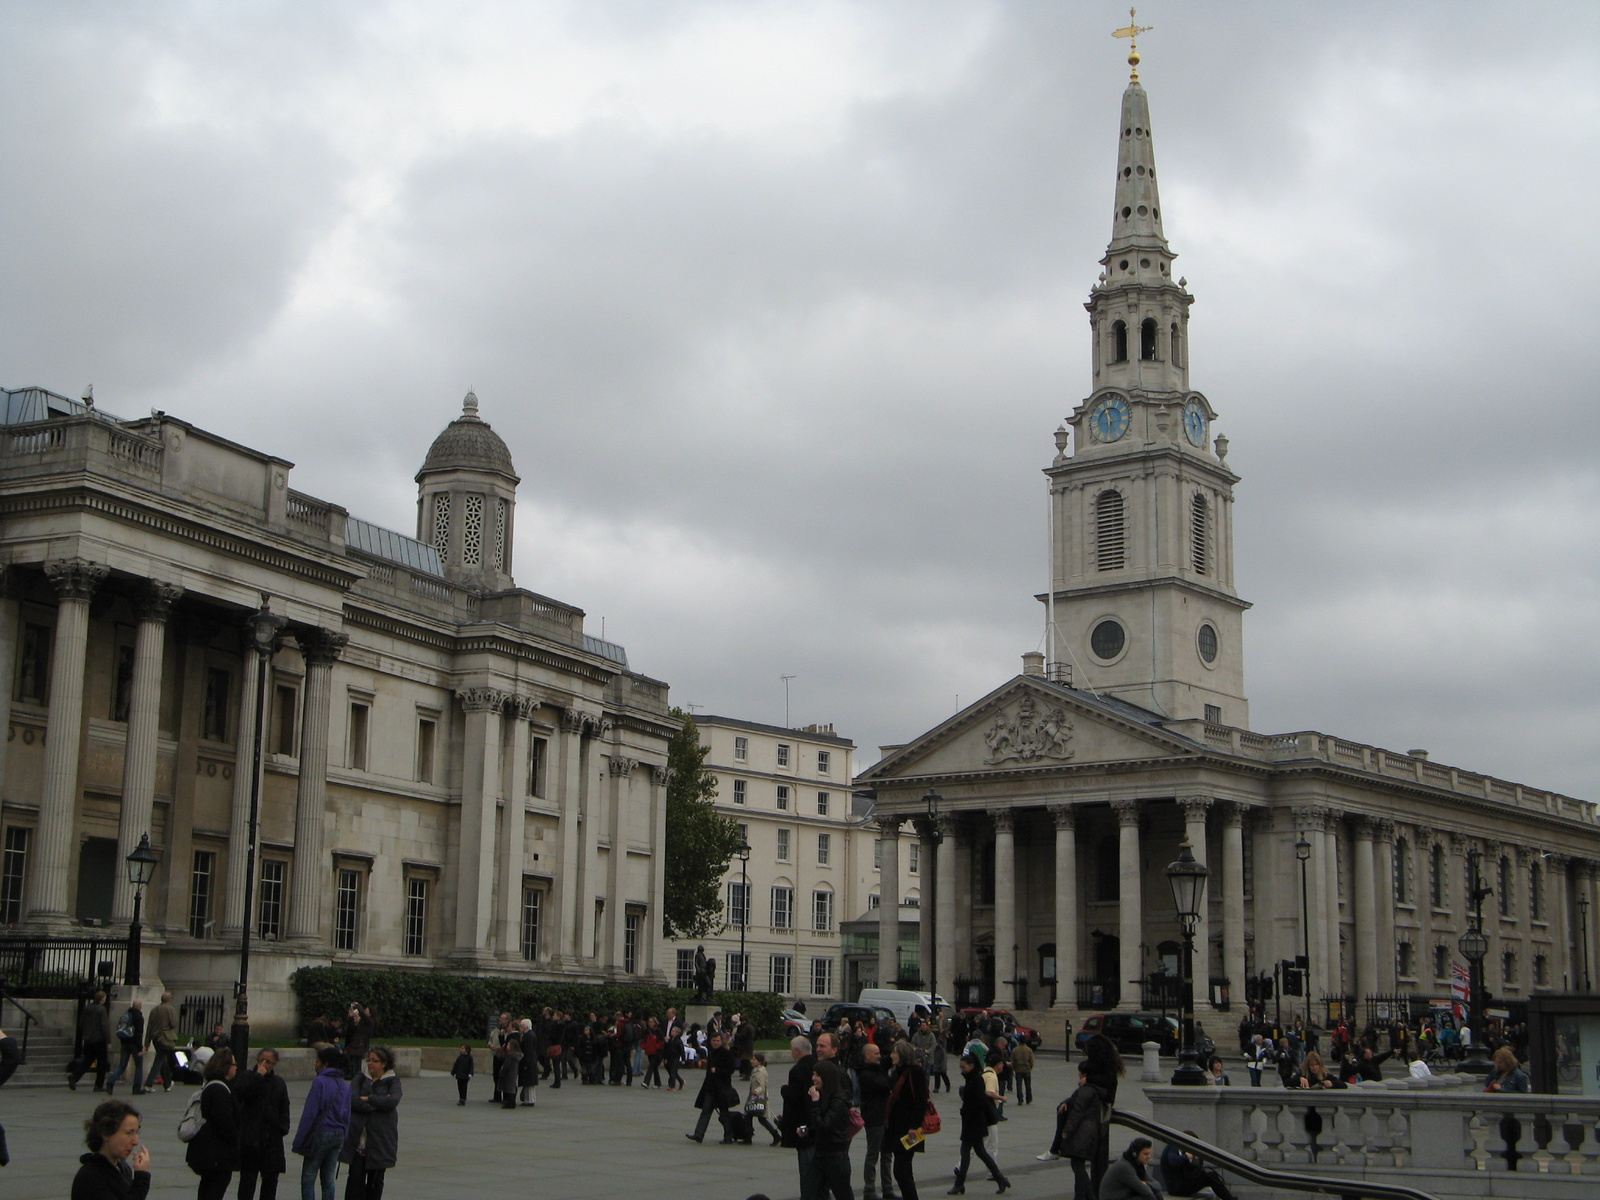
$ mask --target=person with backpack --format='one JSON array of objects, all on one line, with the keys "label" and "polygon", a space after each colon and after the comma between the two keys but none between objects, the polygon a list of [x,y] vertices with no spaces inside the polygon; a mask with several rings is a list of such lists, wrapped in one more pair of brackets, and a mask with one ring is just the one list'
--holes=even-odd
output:
[{"label": "person with backpack", "polygon": [[[215,1052],[206,1066],[203,1085],[197,1097],[199,1128],[193,1131],[196,1104],[193,1100],[180,1125],[180,1136],[189,1143],[184,1160],[200,1179],[196,1200],[222,1200],[240,1163],[240,1124],[238,1103],[229,1084],[237,1069],[231,1050],[224,1048]],[[183,1138],[192,1129],[190,1137]]]},{"label": "person with backpack", "polygon": [[997,1184],[999,1194],[1012,1186],[985,1145],[990,1130],[999,1120],[998,1107],[976,1056],[966,1052],[959,1063],[964,1082],[961,1089],[960,1128],[960,1159],[955,1174],[955,1183],[948,1194],[959,1195],[966,1193],[964,1184],[972,1155],[976,1154],[989,1170]]},{"label": "person with backpack", "polygon": [[117,1082],[122,1078],[131,1059],[135,1067],[132,1089],[134,1095],[144,1094],[144,1049],[145,1021],[141,1001],[135,998],[119,1020],[115,1033],[116,1043],[121,1052],[121,1059],[117,1068],[108,1078],[106,1084],[106,1095],[112,1095]]},{"label": "person with backpack", "polygon": [[316,1200],[316,1182],[321,1181],[321,1200],[335,1200],[335,1181],[340,1151],[344,1144],[350,1121],[349,1088],[341,1068],[342,1055],[336,1046],[325,1044],[317,1048],[317,1071],[303,1105],[299,1124],[292,1147],[293,1152],[302,1156],[301,1191],[302,1200]]},{"label": "person with backpack", "polygon": [[402,1098],[402,1087],[394,1068],[394,1055],[388,1047],[372,1046],[365,1057],[364,1070],[352,1091],[350,1124],[340,1159],[350,1166],[345,1200],[382,1200],[386,1170],[396,1165],[398,1149],[398,1105]]}]

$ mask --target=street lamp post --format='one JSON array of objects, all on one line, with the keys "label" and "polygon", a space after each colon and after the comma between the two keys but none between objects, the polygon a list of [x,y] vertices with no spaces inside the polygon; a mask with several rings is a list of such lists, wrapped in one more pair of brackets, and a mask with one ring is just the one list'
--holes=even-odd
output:
[{"label": "street lamp post", "polygon": [[1587,928],[1587,921],[1590,904],[1589,898],[1584,895],[1578,895],[1576,902],[1578,911],[1580,930],[1580,942],[1583,952],[1583,988],[1585,992],[1590,991],[1592,987],[1591,983],[1589,938]]},{"label": "street lamp post", "polygon": [[142,930],[142,892],[152,878],[159,858],[151,846],[148,833],[144,833],[136,848],[126,856],[128,879],[135,889],[133,912],[128,934],[124,982],[127,987],[141,986]]},{"label": "street lamp post", "polygon": [[1472,908],[1468,929],[1458,941],[1458,948],[1469,964],[1469,1024],[1471,1039],[1468,1058],[1461,1066],[1461,1072],[1472,1074],[1488,1074],[1491,1066],[1484,1053],[1487,1043],[1484,1026],[1482,963],[1489,949],[1489,942],[1482,929],[1482,904],[1485,897],[1493,893],[1493,888],[1482,885],[1479,868],[1480,857],[1477,848],[1468,853],[1469,881],[1468,898]]},{"label": "street lamp post", "polygon": [[1170,1082],[1175,1085],[1205,1085],[1206,1074],[1197,1061],[1194,1045],[1194,1007],[1193,964],[1194,938],[1205,894],[1208,868],[1194,858],[1191,845],[1187,839],[1181,844],[1179,858],[1168,866],[1166,871],[1183,937],[1182,980],[1182,1047],[1177,1068]]},{"label": "street lamp post", "polygon": [[[925,812],[924,824],[921,833],[927,844],[933,847],[935,855],[942,855],[943,836],[939,829],[939,807],[943,799],[937,791],[930,787],[923,797]],[[937,935],[924,948],[929,960],[921,964],[925,987],[930,994],[935,993],[940,965],[937,950]],[[923,863],[925,903],[930,904],[936,920],[940,898],[938,891],[938,871],[933,864]]]},{"label": "street lamp post", "polygon": [[743,899],[740,924],[740,980],[738,990],[748,991],[748,962],[746,952],[746,933],[750,911],[752,906],[748,885],[748,864],[752,851],[748,841],[742,840],[737,854],[741,864]]},{"label": "street lamp post", "polygon": [[1302,989],[1304,993],[1306,1013],[1305,1023],[1308,1036],[1311,1025],[1311,1001],[1307,865],[1313,848],[1303,834],[1293,847],[1300,867],[1302,902],[1302,956],[1306,966],[1302,976]]},{"label": "street lamp post", "polygon": [[235,1062],[243,1064],[248,1059],[249,1045],[248,994],[255,868],[258,834],[263,742],[267,688],[270,661],[278,646],[279,633],[288,622],[268,609],[269,595],[263,591],[261,607],[249,617],[251,649],[257,656],[257,684],[252,756],[250,760],[251,780],[240,953],[239,976],[235,989],[235,1007],[230,1042]]}]

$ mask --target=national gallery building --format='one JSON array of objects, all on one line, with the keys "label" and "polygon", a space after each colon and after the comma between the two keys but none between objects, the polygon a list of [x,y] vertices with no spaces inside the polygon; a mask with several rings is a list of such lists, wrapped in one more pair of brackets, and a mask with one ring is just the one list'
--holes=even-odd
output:
[{"label": "national gallery building", "polygon": [[1313,1012],[1377,1016],[1391,998],[1447,1000],[1469,914],[1470,858],[1491,893],[1483,903],[1483,980],[1497,1008],[1543,990],[1585,990],[1600,970],[1600,836],[1594,803],[1435,762],[1422,750],[1395,751],[1310,731],[1264,735],[1250,730],[1243,671],[1243,602],[1234,587],[1233,474],[1210,401],[1190,386],[1187,315],[1193,300],[1163,233],[1148,99],[1135,74],[1121,101],[1112,239],[1086,306],[1092,335],[1092,391],[1054,435],[1058,452],[1048,468],[1053,586],[1046,597],[1049,654],[1025,654],[1023,673],[912,742],[890,748],[857,782],[874,794],[881,828],[885,927],[898,908],[890,894],[906,842],[914,838],[922,868],[920,963],[895,957],[886,927],[878,978],[924,977],[947,997],[1017,1008],[1154,1008],[1179,967],[1180,931],[1165,871],[1186,839],[1210,876],[1195,935],[1196,998],[1238,1010],[1282,961],[1307,956]]},{"label": "national gallery building", "polygon": [[[0,674],[3,859],[0,918],[8,945],[28,936],[123,938],[136,902],[124,860],[147,837],[160,861],[144,894],[143,980],[207,1011],[223,1007],[236,976],[241,928],[253,931],[252,1020],[266,1032],[285,1031],[293,1012],[285,981],[302,964],[446,968],[589,981],[665,981],[661,929],[667,743],[673,731],[666,684],[631,671],[623,647],[586,635],[581,609],[514,586],[512,567],[517,478],[507,446],[479,416],[473,394],[427,450],[419,472],[416,537],[378,527],[290,486],[291,463],[160,412],[130,422],[38,388],[7,392],[0,436]],[[258,712],[261,737],[258,846],[249,846]]]}]

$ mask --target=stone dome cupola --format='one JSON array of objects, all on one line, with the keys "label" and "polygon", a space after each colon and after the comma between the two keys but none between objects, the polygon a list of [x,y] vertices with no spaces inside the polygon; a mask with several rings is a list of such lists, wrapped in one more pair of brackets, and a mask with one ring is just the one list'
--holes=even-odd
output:
[{"label": "stone dome cupola", "polygon": [[455,582],[492,592],[512,587],[512,561],[516,487],[519,482],[506,444],[478,414],[479,400],[470,390],[464,399],[462,415],[447,425],[432,444],[415,479],[419,487],[417,539],[438,549],[446,575]]}]

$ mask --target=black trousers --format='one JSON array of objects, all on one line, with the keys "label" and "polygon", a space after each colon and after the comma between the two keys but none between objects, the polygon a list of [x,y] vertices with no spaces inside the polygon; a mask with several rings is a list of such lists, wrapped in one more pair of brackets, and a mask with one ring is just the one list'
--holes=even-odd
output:
[{"label": "black trousers", "polygon": [[95,1090],[103,1090],[110,1065],[109,1058],[109,1047],[104,1045],[97,1046],[85,1043],[80,1061],[81,1069],[72,1074],[70,1078],[72,1083],[76,1084],[91,1066],[95,1072]]},{"label": "black trousers", "polygon": [[1017,1071],[1016,1076],[1016,1095],[1018,1104],[1031,1104],[1033,1100],[1033,1094],[1031,1078],[1031,1072],[1025,1072]]},{"label": "black trousers", "polygon": [[381,1200],[384,1188],[385,1176],[385,1169],[367,1169],[365,1165],[366,1160],[364,1155],[357,1154],[349,1165],[345,1195],[345,1200]]},{"label": "black trousers", "polygon": [[241,1163],[237,1193],[237,1200],[255,1200],[258,1177],[260,1184],[260,1200],[275,1200],[280,1173],[276,1171],[265,1172],[260,1169],[260,1161],[258,1152],[244,1149],[241,1153]]},{"label": "black trousers", "polygon": [[906,1149],[900,1144],[899,1139],[895,1139],[892,1146],[893,1168],[893,1175],[902,1200],[919,1200],[914,1174],[914,1165],[915,1151]]},{"label": "black trousers", "polygon": [[471,1078],[470,1076],[457,1077],[458,1095],[459,1099],[463,1101],[467,1098],[467,1094]]},{"label": "black trousers", "polygon": [[200,1175],[196,1200],[223,1200],[233,1176],[231,1169],[204,1173]]},{"label": "black trousers", "polygon": [[962,1140],[959,1164],[955,1174],[956,1185],[961,1186],[964,1182],[969,1168],[971,1156],[975,1154],[988,1169],[997,1182],[1005,1181],[1004,1175],[981,1141]]}]

